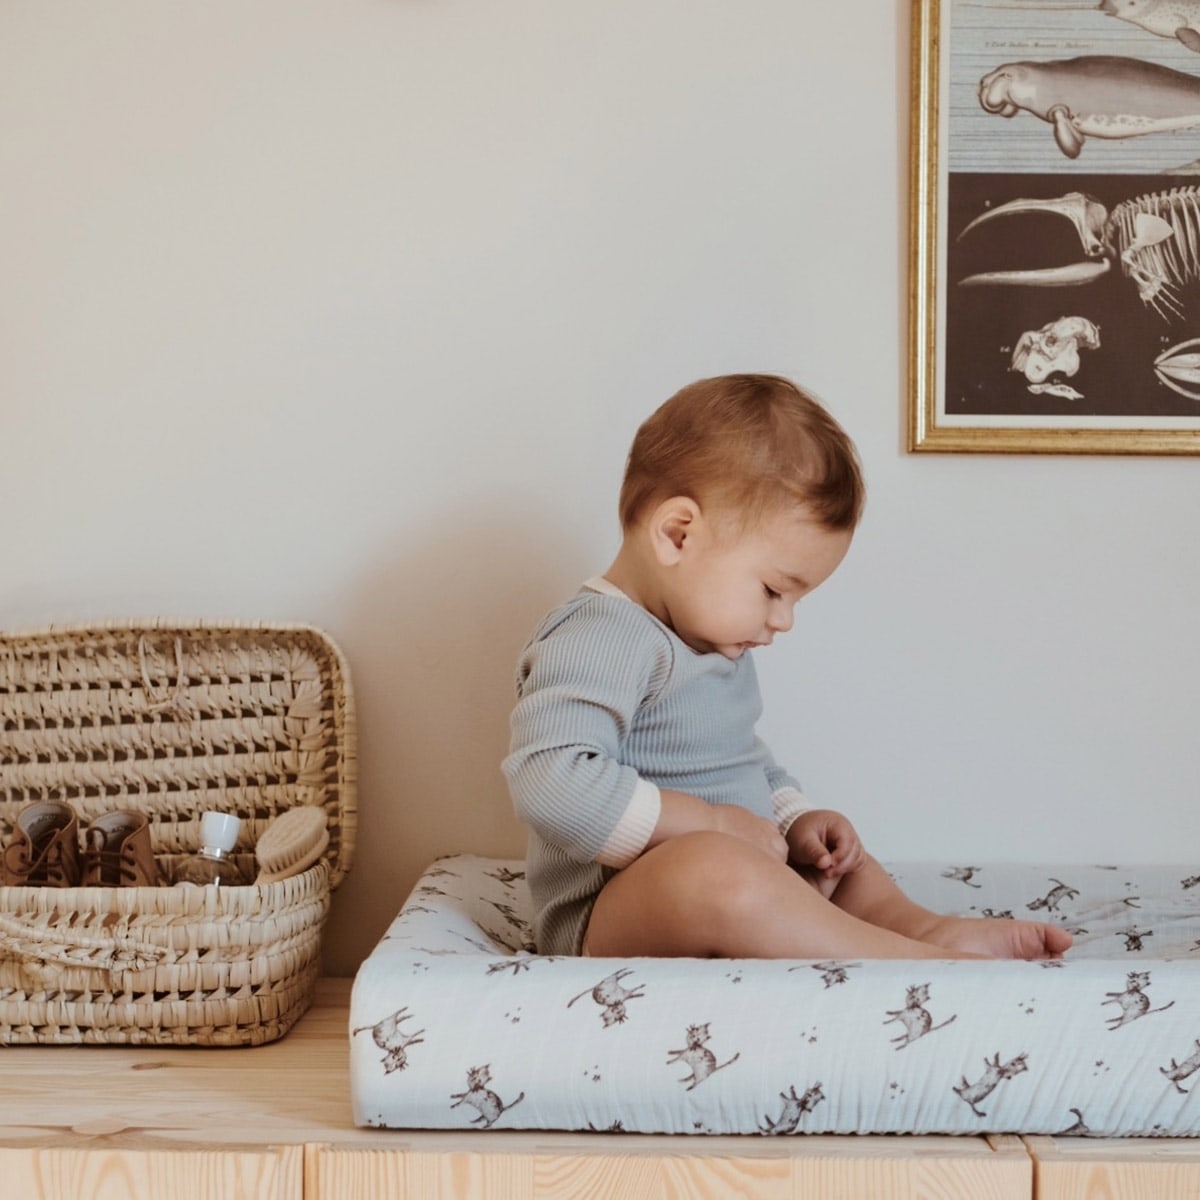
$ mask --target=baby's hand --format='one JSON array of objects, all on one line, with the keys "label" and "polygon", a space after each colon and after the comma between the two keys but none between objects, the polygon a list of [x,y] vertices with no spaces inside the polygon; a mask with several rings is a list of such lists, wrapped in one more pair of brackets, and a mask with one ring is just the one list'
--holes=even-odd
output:
[{"label": "baby's hand", "polygon": [[861,842],[851,823],[841,814],[831,810],[814,810],[800,814],[789,828],[786,839],[792,862],[799,866],[811,866],[830,879],[836,879],[859,868],[865,860],[865,853]]},{"label": "baby's hand", "polygon": [[710,807],[713,830],[738,838],[758,847],[773,857],[786,862],[788,855],[788,844],[773,823],[735,805],[714,805]]}]

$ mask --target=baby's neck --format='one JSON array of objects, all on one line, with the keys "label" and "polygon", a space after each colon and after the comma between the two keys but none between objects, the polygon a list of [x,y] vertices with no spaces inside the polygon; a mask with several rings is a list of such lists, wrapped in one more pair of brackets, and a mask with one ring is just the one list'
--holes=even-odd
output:
[{"label": "baby's neck", "polygon": [[648,547],[640,545],[636,533],[626,534],[619,552],[603,577],[636,603],[660,619],[665,610],[658,581],[658,562]]}]

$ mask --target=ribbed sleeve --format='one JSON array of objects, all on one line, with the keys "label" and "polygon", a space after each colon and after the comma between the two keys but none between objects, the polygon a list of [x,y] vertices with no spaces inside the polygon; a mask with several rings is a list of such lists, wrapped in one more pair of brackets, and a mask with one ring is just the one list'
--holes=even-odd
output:
[{"label": "ribbed sleeve", "polygon": [[[638,709],[652,697],[670,673],[671,648],[667,640],[641,620],[631,602],[591,594],[580,599],[526,649],[519,668],[518,699],[511,718],[512,750],[502,765],[518,817],[542,837],[582,861],[595,861],[615,841],[622,866],[640,853],[657,822],[657,788],[652,802],[639,790],[639,771],[623,761],[622,749]],[[632,830],[616,833],[636,794],[642,801],[633,820],[644,832],[639,845],[629,843]]]}]

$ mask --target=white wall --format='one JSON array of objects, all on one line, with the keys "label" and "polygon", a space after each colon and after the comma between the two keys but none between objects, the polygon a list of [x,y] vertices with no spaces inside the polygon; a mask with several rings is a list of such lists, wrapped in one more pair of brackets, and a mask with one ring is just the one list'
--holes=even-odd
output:
[{"label": "white wall", "polygon": [[338,896],[327,943],[330,966],[349,972],[378,937],[424,863],[448,851],[521,852],[500,777],[514,658],[536,615],[608,561],[616,546],[615,488],[635,424],[680,384],[713,372],[765,369],[790,374],[823,395],[860,442],[872,486],[868,517],[844,570],[804,607],[795,633],[760,659],[772,745],[822,802],[848,810],[883,857],[1174,860],[1194,855],[1200,758],[1200,581],[1196,460],[907,456],[902,450],[906,299],[908,4],[802,6],[791,0],[189,0],[5,0],[0,7],[0,626],[151,614],[305,620],[325,626],[350,655],[361,711],[361,819],[357,869]]}]

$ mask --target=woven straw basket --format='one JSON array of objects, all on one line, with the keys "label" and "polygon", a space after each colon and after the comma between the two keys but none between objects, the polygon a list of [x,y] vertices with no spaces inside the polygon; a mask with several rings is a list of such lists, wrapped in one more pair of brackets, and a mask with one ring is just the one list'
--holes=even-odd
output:
[{"label": "woven straw basket", "polygon": [[310,1004],[320,967],[320,940],[331,892],[352,864],[355,826],[355,742],[352,693],[345,659],[324,633],[308,626],[141,623],[56,628],[0,638],[0,846],[7,843],[19,810],[34,801],[57,800],[74,807],[82,830],[94,817],[119,808],[147,814],[160,872],[169,880],[178,857],[197,850],[198,816],[217,809],[243,818],[235,860],[254,878],[253,845],[274,816],[297,805],[318,805],[326,811],[330,840],[324,859],[298,875],[274,883],[231,887],[0,887],[0,1044],[146,1043],[212,1046],[257,1045],[283,1036]]}]

